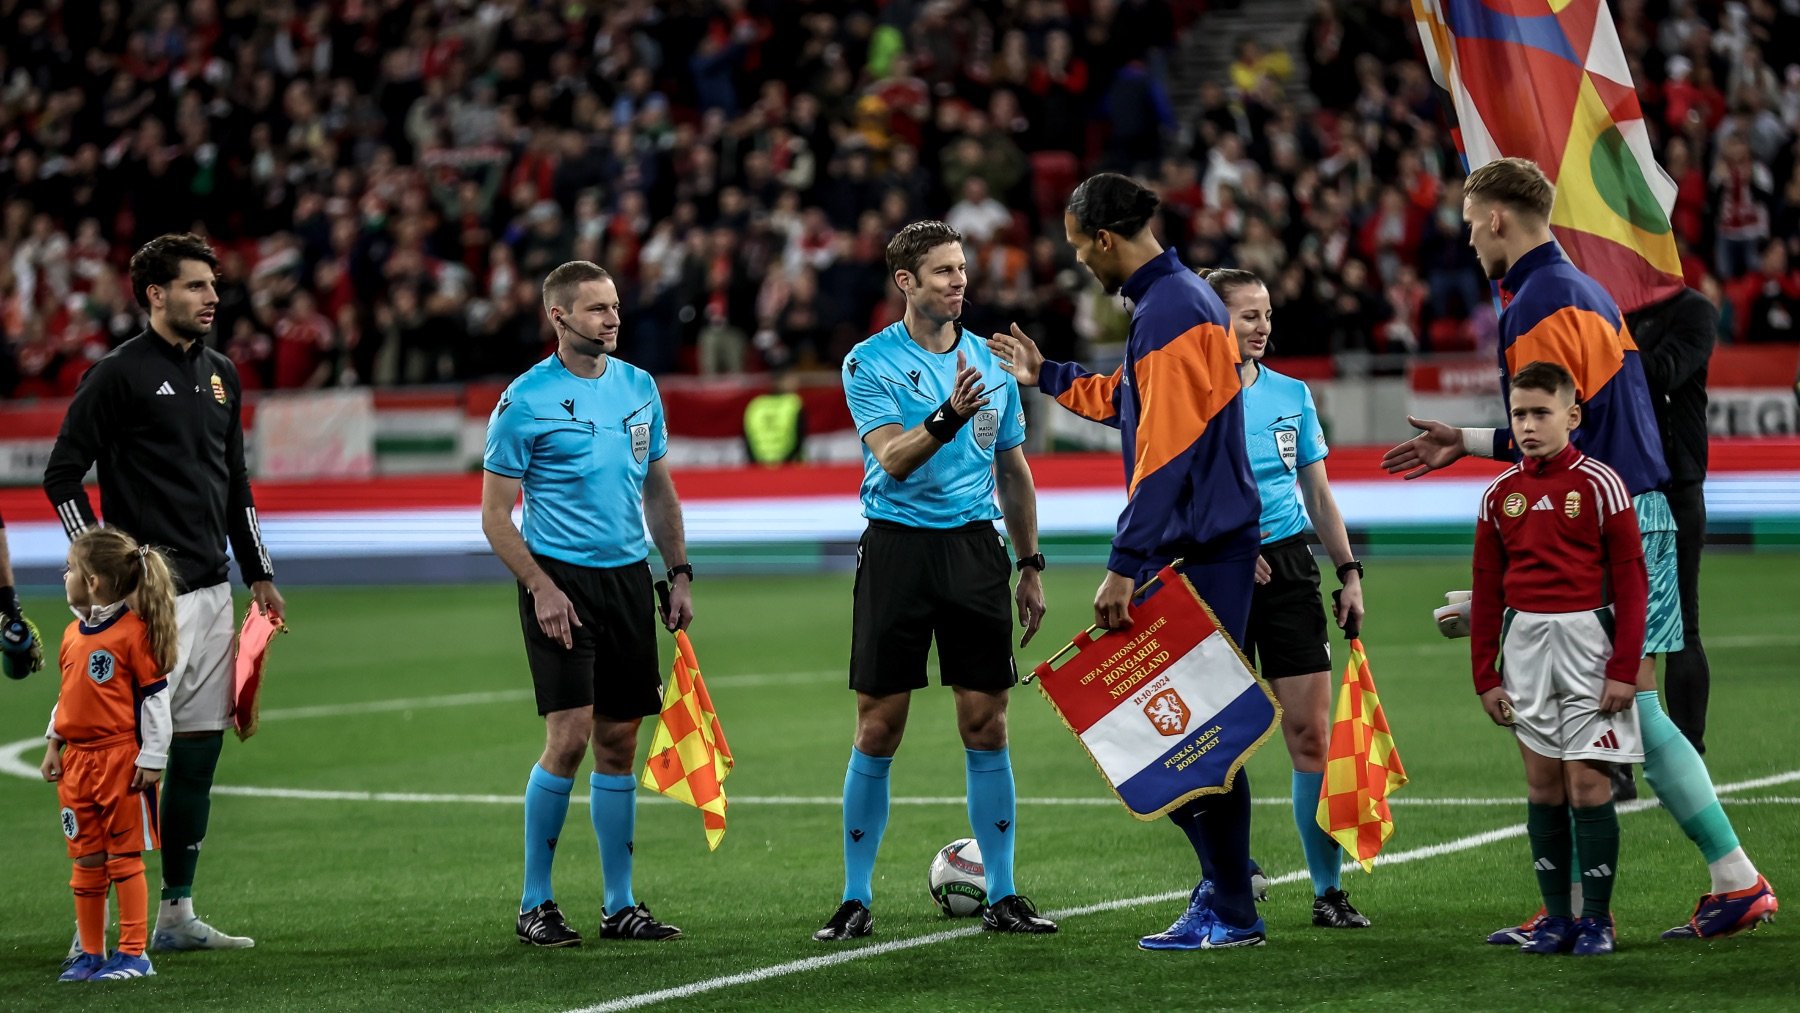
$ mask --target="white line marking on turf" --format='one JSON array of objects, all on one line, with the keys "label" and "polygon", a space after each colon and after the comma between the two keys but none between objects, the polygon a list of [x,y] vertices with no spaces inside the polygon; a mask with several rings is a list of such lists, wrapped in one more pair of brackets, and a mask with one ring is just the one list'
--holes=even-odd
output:
[{"label": "white line marking on turf", "polygon": [[[259,717],[262,721],[331,717],[523,701],[532,699],[533,691],[526,689],[505,690],[281,708],[261,711]],[[728,688],[810,684],[848,676],[839,670],[784,673],[751,673],[710,677],[707,681],[710,688]]]},{"label": "white line marking on turf", "polygon": [[[522,805],[521,794],[465,794],[319,789],[270,786],[214,785],[213,795],[292,800],[378,803]],[[1427,808],[1472,807],[1513,807],[1525,804],[1524,798],[1434,797],[1402,796],[1389,800],[1391,806]],[[32,738],[0,746],[0,773],[34,781],[40,777],[37,767],[24,759],[24,753],[42,747],[42,738]],[[729,801],[741,805],[779,805],[835,807],[841,805],[841,796],[733,795]],[[1120,804],[1113,798],[1095,797],[1020,797],[1016,803],[1027,806],[1110,807]],[[961,806],[967,803],[965,796],[903,796],[890,799],[890,804],[910,806]],[[1800,805],[1800,795],[1723,799],[1732,805]],[[1800,772],[1737,783],[1732,790],[1751,790],[1800,780]],[[1291,807],[1290,798],[1270,797],[1253,799],[1256,806]],[[639,801],[650,804],[673,803],[669,798],[645,791]],[[585,805],[587,797],[577,793],[572,800]]]},{"label": "white line marking on turf", "polygon": [[423,709],[478,705],[532,699],[532,690],[505,690],[446,695],[272,709],[259,712],[259,721],[330,717]]},{"label": "white line marking on turf", "polygon": [[[778,964],[650,992],[640,993],[572,1010],[565,1013],[614,1013],[728,988],[976,935],[983,930],[978,926],[968,926]],[[1379,857],[1379,864],[1385,867],[1444,856],[1527,834],[1524,823]],[[1162,903],[1188,897],[1188,889],[1097,903],[1075,908],[1046,912],[1052,918],[1067,918]],[[1716,792],[1723,793],[1800,780],[1800,769],[1766,777],[1717,786]],[[1656,807],[1656,800],[1638,800],[1618,806],[1621,815]],[[1272,886],[1298,881],[1309,876],[1304,869],[1271,878]],[[1345,863],[1346,871],[1358,868],[1354,863]]]}]

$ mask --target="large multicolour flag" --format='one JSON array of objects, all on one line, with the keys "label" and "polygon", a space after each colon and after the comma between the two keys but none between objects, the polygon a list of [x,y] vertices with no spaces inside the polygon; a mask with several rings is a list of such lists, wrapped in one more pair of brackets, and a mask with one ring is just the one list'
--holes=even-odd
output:
[{"label": "large multicolour flag", "polygon": [[[1281,714],[1270,689],[1255,673],[1191,584],[1170,566],[1156,576],[1162,586],[1130,609],[1133,626],[1095,636],[1093,627],[1031,673],[1056,711],[1077,737],[1118,798],[1138,819],[1151,820],[1198,796],[1229,790],[1241,766],[1275,731]],[[1072,649],[1075,658],[1059,668],[1051,667]]]},{"label": "large multicolour flag", "polygon": [[1623,310],[1630,311],[1671,296],[1685,285],[1670,218],[1677,187],[1655,161],[1630,71],[1606,0],[1411,0],[1433,77],[1451,94],[1456,112],[1458,145],[1470,170],[1502,157],[1524,157],[1538,163],[1558,189],[1551,220],[1554,234],[1575,264],[1606,287]]},{"label": "large multicolour flag", "polygon": [[735,764],[686,632],[676,632],[677,655],[642,779],[643,786],[702,810],[705,833],[710,851],[717,848],[726,830],[726,798],[721,785]]},{"label": "large multicolour flag", "polygon": [[1326,769],[1316,816],[1319,825],[1368,871],[1372,871],[1373,860],[1395,829],[1387,796],[1408,782],[1380,702],[1362,643],[1359,638],[1350,641],[1351,652],[1336,701]]}]

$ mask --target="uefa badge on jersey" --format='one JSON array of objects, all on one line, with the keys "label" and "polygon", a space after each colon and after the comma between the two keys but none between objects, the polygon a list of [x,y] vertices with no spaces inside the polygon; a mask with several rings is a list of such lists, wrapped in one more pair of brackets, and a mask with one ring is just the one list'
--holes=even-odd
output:
[{"label": "uefa badge on jersey", "polygon": [[1292,429],[1277,430],[1274,435],[1282,464],[1291,472],[1296,469],[1298,432]]},{"label": "uefa badge on jersey", "polygon": [[91,680],[97,684],[103,684],[109,681],[113,677],[116,667],[115,658],[107,650],[96,650],[90,654],[87,664],[87,672]]},{"label": "uefa badge on jersey", "polygon": [[213,395],[215,399],[219,404],[223,405],[227,404],[227,394],[221,376],[215,372],[211,375],[210,384]]},{"label": "uefa badge on jersey", "polygon": [[1578,518],[1581,512],[1581,494],[1576,491],[1571,491],[1566,494],[1563,508],[1566,516],[1572,519]]},{"label": "uefa badge on jersey", "polygon": [[997,411],[993,409],[983,409],[973,417],[971,425],[976,443],[983,450],[988,449],[994,442],[997,432]]},{"label": "uefa badge on jersey", "polygon": [[1503,510],[1508,517],[1517,517],[1526,511],[1526,498],[1522,493],[1514,492],[1506,497],[1503,503]]},{"label": "uefa badge on jersey", "polygon": [[650,423],[639,423],[629,426],[632,453],[635,461],[641,463],[646,460],[650,443]]}]

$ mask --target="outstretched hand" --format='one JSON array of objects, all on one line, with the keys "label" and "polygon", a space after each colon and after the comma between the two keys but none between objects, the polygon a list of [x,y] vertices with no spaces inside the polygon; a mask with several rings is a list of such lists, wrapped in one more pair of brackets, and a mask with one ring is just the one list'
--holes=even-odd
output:
[{"label": "outstretched hand", "polygon": [[1407,423],[1422,431],[1419,435],[1387,451],[1382,460],[1382,466],[1390,474],[1405,472],[1404,478],[1411,481],[1432,471],[1444,468],[1466,455],[1461,432],[1458,428],[1433,420],[1422,420],[1408,416]]},{"label": "outstretched hand", "polygon": [[1008,334],[995,333],[988,338],[986,343],[989,350],[1002,360],[1016,380],[1023,385],[1034,386],[1038,383],[1042,366],[1045,360],[1034,341],[1025,334],[1017,323],[1012,323]]}]

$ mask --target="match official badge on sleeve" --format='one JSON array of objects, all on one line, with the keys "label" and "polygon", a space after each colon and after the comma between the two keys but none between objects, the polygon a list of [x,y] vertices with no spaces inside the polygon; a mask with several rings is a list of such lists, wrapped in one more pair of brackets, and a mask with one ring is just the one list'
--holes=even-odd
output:
[{"label": "match official badge on sleeve", "polygon": [[1296,469],[1297,457],[1298,431],[1292,429],[1281,429],[1274,433],[1281,461],[1287,470],[1291,472]]},{"label": "match official badge on sleeve", "polygon": [[650,442],[650,423],[636,423],[629,426],[632,453],[635,461],[641,463],[646,460]]},{"label": "match official badge on sleeve", "polygon": [[971,426],[973,430],[975,441],[980,448],[985,450],[993,445],[997,432],[998,411],[992,409],[983,409],[974,416]]}]

